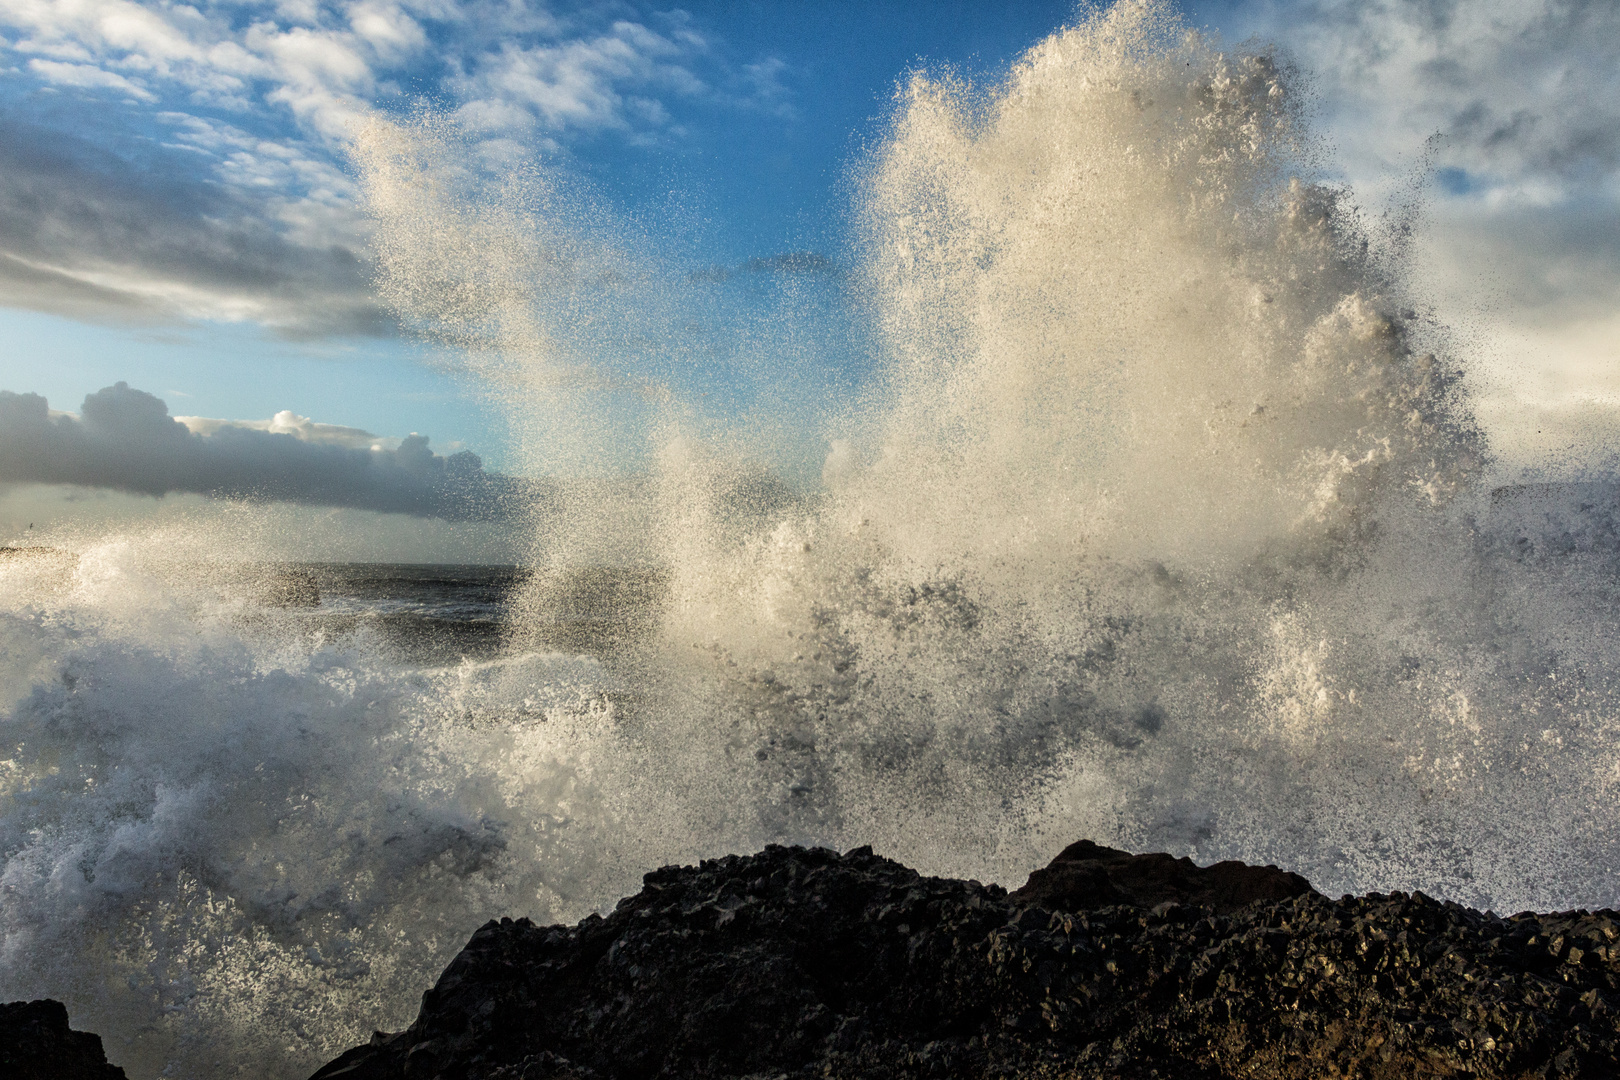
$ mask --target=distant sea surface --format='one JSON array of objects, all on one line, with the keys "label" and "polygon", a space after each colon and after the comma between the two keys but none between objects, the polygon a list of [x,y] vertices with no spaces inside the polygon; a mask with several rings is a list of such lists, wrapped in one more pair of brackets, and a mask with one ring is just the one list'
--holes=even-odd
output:
[{"label": "distant sea surface", "polygon": [[431,666],[494,659],[512,643],[514,601],[532,582],[536,601],[526,612],[522,647],[541,651],[599,655],[642,625],[660,576],[644,570],[591,567],[556,575],[512,565],[329,563],[289,563],[270,567],[259,587],[262,608],[336,645],[364,645],[409,664]]},{"label": "distant sea surface", "polygon": [[338,644],[363,638],[413,664],[453,663],[461,658],[486,659],[498,654],[509,624],[508,605],[515,591],[529,579],[532,571],[514,566],[339,563],[296,563],[276,567],[265,589],[268,604]]}]

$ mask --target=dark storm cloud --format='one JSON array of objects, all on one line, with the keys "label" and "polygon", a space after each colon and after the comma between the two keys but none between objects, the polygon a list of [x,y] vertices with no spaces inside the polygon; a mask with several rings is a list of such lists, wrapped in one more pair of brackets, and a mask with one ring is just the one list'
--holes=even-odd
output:
[{"label": "dark storm cloud", "polygon": [[[195,177],[198,151],[149,148],[138,158],[115,154],[68,133],[0,114],[0,303],[75,317],[124,321],[164,321],[183,318],[250,319],[292,336],[394,333],[394,325],[371,295],[368,267],[342,235],[344,211],[334,212],[334,236],[327,242],[298,243],[287,237],[293,226],[242,190]],[[296,223],[306,235],[320,235],[319,223]]]},{"label": "dark storm cloud", "polygon": [[535,482],[485,472],[478,457],[469,451],[441,457],[428,448],[428,439],[413,434],[396,449],[372,450],[303,440],[292,435],[225,425],[210,435],[195,434],[172,418],[162,400],[121,383],[87,396],[79,418],[51,413],[43,396],[0,391],[0,483],[76,484],[156,496],[178,492],[335,506],[460,520],[500,518],[516,513],[544,494]]}]

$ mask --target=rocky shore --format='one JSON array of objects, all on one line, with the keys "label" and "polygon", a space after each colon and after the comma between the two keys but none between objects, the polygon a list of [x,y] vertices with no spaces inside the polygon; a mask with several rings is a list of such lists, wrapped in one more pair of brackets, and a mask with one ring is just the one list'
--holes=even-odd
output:
[{"label": "rocky shore", "polygon": [[610,1080],[661,1077],[934,1077],[1215,1078],[1616,1077],[1620,1072],[1615,1003],[1620,969],[1620,920],[1613,911],[1498,917],[1411,893],[1328,900],[1295,875],[1228,862],[1205,870],[1165,855],[1132,856],[1081,841],[1012,895],[997,886],[926,877],[862,848],[845,854],[788,847],[656,871],[610,915],[567,927],[503,920],[483,926],[424,999],[418,1020],[402,1033],[377,1035],[320,1070],[312,1080]]},{"label": "rocky shore", "polygon": [[[641,892],[571,928],[504,919],[481,927],[424,998],[418,1019],[402,1033],[379,1034],[320,1069],[311,1080],[642,1080],[646,1078],[918,1078],[1045,1077],[1081,1080],[1318,1080],[1322,1078],[1612,1078],[1620,1075],[1620,915],[1607,911],[1498,917],[1413,893],[1327,899],[1294,873],[1227,862],[1204,869],[1166,855],[1131,855],[1081,841],[1011,894],[998,886],[927,877],[863,848],[848,852],[783,847],[649,873]],[[5,1073],[22,1076],[117,1076],[113,1072]]]},{"label": "rocky shore", "polygon": [[70,1029],[66,1007],[52,999],[0,1004],[0,1076],[8,1080],[127,1080],[124,1071],[107,1063],[101,1038],[94,1034]]}]

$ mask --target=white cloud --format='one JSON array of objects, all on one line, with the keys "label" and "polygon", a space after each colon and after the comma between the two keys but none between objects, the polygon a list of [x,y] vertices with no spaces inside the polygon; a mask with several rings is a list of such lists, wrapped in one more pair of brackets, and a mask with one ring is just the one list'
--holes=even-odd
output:
[{"label": "white cloud", "polygon": [[484,122],[528,112],[542,127],[553,130],[658,128],[669,124],[668,112],[659,100],[633,90],[664,90],[679,96],[698,96],[710,89],[687,65],[707,51],[706,41],[687,30],[666,37],[637,23],[619,21],[607,32],[590,38],[522,47],[511,43],[492,54],[472,59],[471,73],[453,82],[467,109],[465,116]]},{"label": "white cloud", "polygon": [[267,420],[256,421],[219,419],[194,416],[174,416],[174,421],[183,425],[194,435],[211,436],[226,428],[260,431],[291,436],[301,441],[364,450],[395,450],[402,442],[397,438],[378,436],[361,429],[317,422],[288,410],[283,410]]},{"label": "white cloud", "polygon": [[1358,183],[1371,184],[1411,168],[1431,134],[1443,134],[1439,165],[1459,171],[1446,179],[1455,193],[1534,203],[1581,196],[1596,187],[1611,187],[1620,163],[1620,5],[1607,0],[1307,0],[1263,6],[1251,26],[1288,47],[1316,77],[1340,158]]},{"label": "white cloud", "polygon": [[[340,143],[371,108],[371,99],[389,70],[416,62],[444,63],[451,73],[448,85],[474,113],[484,118],[526,119],[548,130],[644,129],[670,123],[659,96],[693,97],[713,92],[709,83],[694,70],[698,64],[719,65],[709,42],[680,12],[662,16],[663,30],[623,17],[605,25],[589,8],[562,17],[544,6],[452,3],[447,0],[334,0],[287,3],[250,0],[220,8],[117,0],[20,0],[0,10],[0,23],[26,35],[11,50],[40,58],[36,73],[65,86],[116,89],[150,100],[164,92],[187,91],[200,103],[249,112],[265,103],[285,107],[311,134],[328,143]],[[762,61],[747,74],[760,94],[780,96],[772,61]],[[438,24],[433,40],[420,19]]]},{"label": "white cloud", "polygon": [[156,101],[156,95],[115,72],[106,71],[92,65],[37,59],[28,62],[27,69],[53,85],[86,88],[112,89],[145,101]]},{"label": "white cloud", "polygon": [[366,42],[377,56],[386,62],[396,62],[427,46],[427,37],[420,25],[396,4],[365,0],[350,9],[348,16],[350,25],[356,35]]},{"label": "white cloud", "polygon": [[749,97],[755,104],[784,116],[792,115],[794,110],[790,100],[790,92],[782,80],[789,67],[780,57],[768,57],[759,62],[743,65],[743,79],[750,92]]},{"label": "white cloud", "polygon": [[[248,0],[193,6],[161,0],[14,0],[0,5],[0,64],[11,55],[34,84],[84,98],[32,123],[24,112],[0,117],[13,144],[0,152],[0,302],[83,317],[252,321],[291,333],[394,332],[369,296],[363,261],[369,229],[343,165],[344,147],[381,101],[400,103],[400,86],[440,86],[459,107],[462,125],[484,138],[483,159],[515,161],[575,134],[609,131],[637,144],[681,136],[674,101],[782,106],[781,63],[763,60],[739,74],[681,12],[626,19],[623,5],[506,3],[501,0]],[[138,144],[157,129],[155,147],[174,158],[107,154],[91,131],[115,131],[121,124]],[[95,123],[73,124],[71,109],[96,110]]]},{"label": "white cloud", "polygon": [[162,400],[120,383],[87,396],[77,416],[55,411],[38,395],[0,391],[0,484],[67,484],[158,496],[175,492],[331,506],[461,520],[498,518],[523,511],[545,492],[537,483],[484,472],[478,457],[467,451],[443,457],[429,449],[427,438],[415,434],[400,440],[382,439],[358,429],[317,423],[287,411],[261,422],[170,417]]},{"label": "white cloud", "polygon": [[1424,160],[1427,140],[1438,134],[1413,272],[1442,322],[1454,327],[1472,363],[1478,409],[1504,466],[1542,468],[1557,457],[1594,460],[1620,444],[1620,400],[1612,376],[1614,327],[1620,326],[1620,36],[1620,5],[1608,0],[1306,0],[1298,3],[1269,2],[1240,10],[1247,30],[1281,43],[1315,79],[1323,126],[1334,146],[1334,160],[1366,206],[1397,205]]}]

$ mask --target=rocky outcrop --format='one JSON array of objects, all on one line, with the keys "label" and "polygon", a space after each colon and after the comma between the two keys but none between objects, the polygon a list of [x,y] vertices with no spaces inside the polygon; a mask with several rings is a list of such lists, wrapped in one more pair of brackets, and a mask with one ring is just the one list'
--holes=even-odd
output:
[{"label": "rocky outcrop", "polygon": [[1328,900],[1275,868],[1217,867],[1076,846],[1015,894],[974,882],[928,878],[862,848],[846,854],[789,847],[656,871],[611,914],[568,927],[504,920],[483,926],[428,993],[412,1027],[351,1050],[318,1072],[314,1080],[526,1080],[759,1077],[929,1077],[1220,1078],[1615,1077],[1620,1050],[1613,1003],[1620,1002],[1620,920],[1610,911],[1499,918],[1415,893]]},{"label": "rocky outcrop", "polygon": [[107,1063],[100,1036],[94,1034],[70,1030],[66,1006],[52,999],[0,1004],[0,1076],[8,1080],[127,1080],[124,1071]]},{"label": "rocky outcrop", "polygon": [[1083,911],[1121,904],[1150,908],[1169,901],[1208,909],[1227,915],[1258,901],[1284,900],[1313,892],[1306,878],[1271,866],[1255,867],[1236,861],[1224,861],[1202,869],[1187,858],[1176,859],[1164,853],[1135,855],[1082,840],[1063,850],[1047,867],[1035,871],[1025,885],[1010,895],[1015,903],[1057,911]]}]

